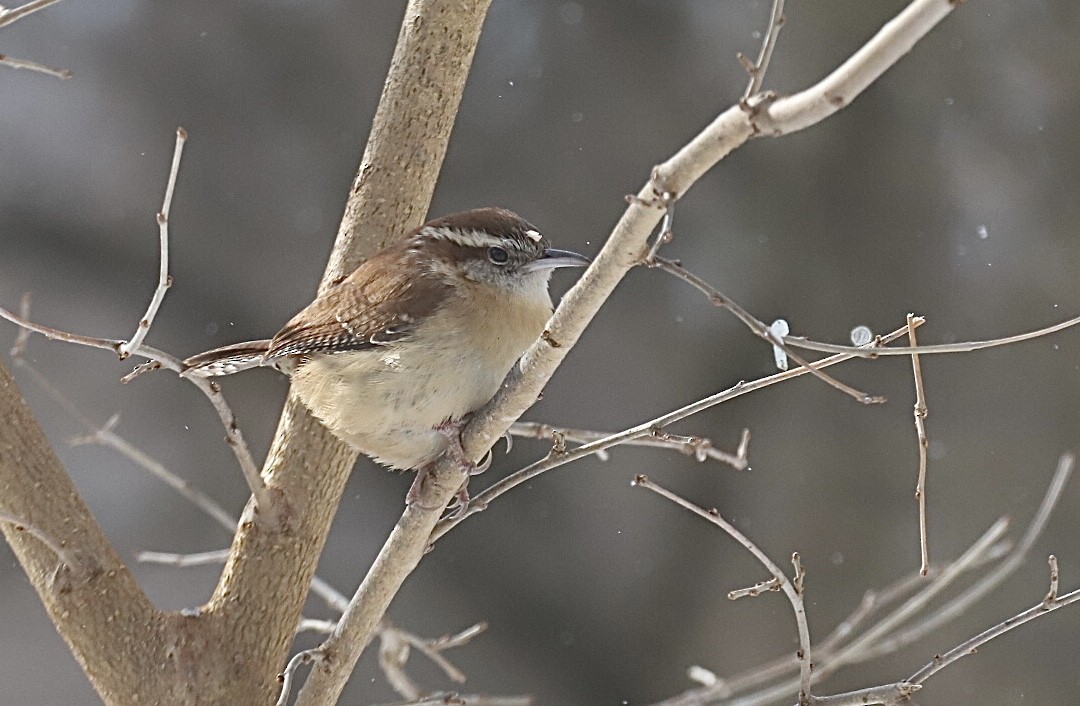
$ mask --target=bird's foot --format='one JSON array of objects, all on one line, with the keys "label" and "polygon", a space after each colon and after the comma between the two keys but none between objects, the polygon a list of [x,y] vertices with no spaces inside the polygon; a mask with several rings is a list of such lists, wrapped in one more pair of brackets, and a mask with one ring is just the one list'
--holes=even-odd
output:
[{"label": "bird's foot", "polygon": [[490,449],[479,463],[474,462],[466,456],[461,441],[461,431],[468,422],[471,415],[467,415],[458,420],[442,422],[435,430],[447,437],[449,444],[444,454],[452,461],[466,470],[470,476],[478,475],[489,469],[492,462],[492,454]]},{"label": "bird's foot", "polygon": [[[480,463],[476,463],[466,456],[461,441],[461,431],[469,420],[468,416],[458,420],[444,422],[434,429],[446,437],[448,442],[444,455],[461,468],[465,469],[469,477],[481,474],[491,466],[493,456],[490,449]],[[431,474],[436,460],[422,465],[417,470],[417,474],[406,496],[406,504],[411,505],[415,504],[423,510],[433,510],[438,508],[424,506],[419,502],[423,486]],[[454,502],[449,506],[452,517],[466,511],[469,503],[469,495],[467,489],[468,477],[456,494]]]},{"label": "bird's foot", "polygon": [[470,495],[468,491],[468,480],[467,478],[454,497],[453,501],[447,506],[447,510],[446,519],[454,519],[467,514],[470,508]]}]

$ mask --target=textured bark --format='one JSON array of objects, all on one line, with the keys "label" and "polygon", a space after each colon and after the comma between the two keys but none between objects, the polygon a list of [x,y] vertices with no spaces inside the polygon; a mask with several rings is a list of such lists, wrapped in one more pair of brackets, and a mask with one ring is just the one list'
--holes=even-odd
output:
[{"label": "textured bark", "polygon": [[29,531],[4,521],[0,527],[58,630],[107,704],[129,704],[152,689],[150,674],[158,681],[171,663],[164,649],[167,618],[154,609],[109,543],[58,460],[6,368],[0,365],[0,484],[0,512],[23,522],[66,552],[71,563],[66,566],[52,549]]},{"label": "textured bark", "polygon": [[411,0],[406,11],[392,62],[373,123],[365,154],[350,194],[323,282],[323,288],[351,272],[367,255],[391,243],[409,229],[423,222],[427,213],[490,0]]},{"label": "textured bark", "polygon": [[[282,494],[288,505],[287,530],[279,533],[260,522],[245,522],[235,538],[231,556],[205,616],[213,632],[231,643],[230,658],[239,660],[236,682],[218,696],[224,704],[266,704],[280,689],[276,677],[284,665],[303,603],[346,481],[356,455],[331,436],[293,397],[289,399],[263,473],[272,489]],[[337,241],[322,283],[322,290],[351,271],[366,256],[424,221],[445,153],[489,1],[412,0],[408,6],[362,164],[350,193]]]},{"label": "textured bark", "polygon": [[[284,528],[258,521],[250,502],[212,600],[196,615],[165,614],[154,609],[113,550],[71,484],[7,373],[0,370],[0,512],[34,527],[62,547],[73,565],[62,569],[58,556],[37,538],[7,522],[0,524],[58,629],[106,704],[273,704],[281,687],[276,676],[283,669],[314,571],[356,454],[337,441],[292,397],[287,403],[263,473],[270,489],[286,506]],[[337,242],[322,283],[323,290],[353,269],[362,259],[425,220],[489,1],[412,0],[408,7],[361,167],[348,199]]]}]

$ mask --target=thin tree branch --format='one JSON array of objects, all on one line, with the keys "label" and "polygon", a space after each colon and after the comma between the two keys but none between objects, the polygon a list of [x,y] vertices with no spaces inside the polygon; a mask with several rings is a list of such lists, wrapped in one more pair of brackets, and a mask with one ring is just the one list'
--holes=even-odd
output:
[{"label": "thin tree branch", "polygon": [[1055,555],[1051,554],[1048,558],[1050,570],[1050,585],[1049,590],[1044,599],[1044,603],[1049,605],[1055,602],[1058,598],[1059,584],[1059,572],[1057,559]]},{"label": "thin tree branch", "polygon": [[[809,373],[807,368],[799,367],[750,382],[740,382],[730,388],[628,429],[569,450],[559,452],[555,449],[544,458],[517,471],[496,482],[471,499],[465,510],[453,516],[442,519],[435,528],[431,541],[436,541],[467,518],[486,509],[494,499],[514,488],[548,471],[592,454],[598,454],[609,448],[637,439],[646,438],[680,420],[748,393]],[[868,348],[879,349],[907,333],[906,326],[867,344]],[[814,366],[820,370],[856,357],[851,355],[836,355],[815,362]],[[916,316],[912,324],[918,326],[925,322]]]},{"label": "thin tree branch", "polygon": [[0,9],[0,28],[13,23],[33,13],[43,9],[59,1],[60,0],[33,0],[19,7],[8,9]]},{"label": "thin tree branch", "polygon": [[174,566],[180,568],[184,568],[224,563],[228,556],[228,549],[192,553],[177,553],[150,551],[140,551],[136,556],[137,562]]},{"label": "thin tree branch", "polygon": [[1031,608],[1012,617],[975,636],[942,655],[935,656],[933,660],[909,677],[907,681],[914,684],[921,684],[937,673],[962,657],[973,654],[983,645],[995,638],[1025,623],[1042,616],[1052,611],[1080,601],[1080,589],[1051,600],[1043,600]]},{"label": "thin tree branch", "polygon": [[29,60],[21,59],[2,54],[0,54],[0,65],[15,69],[23,69],[52,76],[62,80],[70,79],[73,75],[72,70],[50,66]]},{"label": "thin tree branch", "polygon": [[[1073,318],[1035,330],[995,339],[945,344],[922,345],[916,348],[908,347],[894,347],[880,355],[944,354],[963,353],[1009,345],[1042,337],[1067,329],[1080,324],[1080,315]],[[788,346],[827,353],[855,352],[859,347],[820,342],[797,336],[785,336],[784,341]],[[867,358],[875,357],[878,353],[870,354],[862,349],[857,355]]]},{"label": "thin tree branch", "polygon": [[530,696],[496,696],[484,694],[461,694],[454,692],[439,692],[416,699],[385,704],[379,706],[531,706],[534,702]]},{"label": "thin tree branch", "polygon": [[440,668],[449,679],[459,684],[466,682],[466,676],[441,653],[446,650],[465,645],[487,629],[486,623],[478,623],[456,634],[433,639],[423,638],[384,622],[379,631],[380,644],[379,653],[379,665],[387,679],[400,696],[407,699],[417,699],[422,692],[408,675],[405,670],[412,649],[419,651]]},{"label": "thin tree branch", "polygon": [[896,683],[866,688],[840,694],[820,697],[815,697],[812,703],[816,706],[865,706],[871,704],[886,704],[890,705],[899,704],[908,700],[912,694],[921,689],[923,685],[906,682]]},{"label": "thin tree branch", "polygon": [[[701,463],[709,459],[720,461],[738,470],[745,470],[748,465],[747,451],[749,442],[749,430],[744,429],[735,453],[728,453],[715,448],[711,440],[703,437],[670,435],[662,432],[657,435],[647,436],[628,440],[619,445],[650,447],[674,450],[684,455],[691,456]],[[557,435],[565,441],[582,444],[603,440],[611,437],[613,433],[590,430],[560,427],[538,422],[519,422],[514,423],[509,429],[509,433],[516,437],[551,440]]]},{"label": "thin tree branch", "polygon": [[279,676],[281,687],[279,696],[276,702],[276,706],[287,706],[296,671],[301,665],[310,664],[322,664],[326,659],[325,653],[319,648],[315,648],[298,652],[290,659],[285,669]]},{"label": "thin tree branch", "polygon": [[681,279],[705,294],[711,304],[728,310],[743,322],[753,333],[772,345],[780,349],[820,380],[864,404],[878,404],[887,401],[883,396],[873,396],[855,389],[818,370],[816,366],[793,352],[785,342],[785,338],[775,334],[771,328],[759,320],[742,307],[702,279],[673,261],[655,256],[650,266],[660,269]]},{"label": "thin tree branch", "polygon": [[800,648],[797,656],[800,667],[799,704],[805,706],[813,702],[811,687],[812,671],[811,644],[803,596],[804,572],[797,552],[791,556],[795,571],[793,580],[789,580],[786,574],[755,544],[730,523],[725,520],[716,509],[705,510],[676,494],[656,484],[643,475],[637,475],[634,480],[634,485],[647,489],[688,510],[722,529],[751,553],[772,575],[789,601],[795,616]]},{"label": "thin tree branch", "polygon": [[[920,358],[918,352],[911,355],[916,395],[914,415],[917,438],[919,465],[916,494],[919,518],[920,551],[921,559],[920,572],[924,577],[929,572],[929,564],[926,505],[926,484],[928,440],[925,427],[925,420],[928,414]],[[909,331],[908,338],[911,348],[918,348],[915,329],[909,325],[915,315],[908,313]]]},{"label": "thin tree branch", "polygon": [[[692,667],[690,678],[702,684],[700,688],[694,688],[659,702],[654,706],[699,706],[732,696],[780,679],[786,679],[789,674],[798,671],[798,661],[796,657],[786,655],[763,665],[757,666],[735,676],[722,678],[702,667]],[[870,617],[907,596],[915,589],[923,589],[927,584],[927,579],[915,571],[880,591],[868,590],[860,603],[814,650],[815,670],[832,661],[833,657],[844,642],[856,636]],[[798,679],[775,685],[737,701],[742,706],[756,706],[784,698],[798,689]],[[1005,539],[993,545],[974,562],[966,564],[966,570],[971,571],[1001,557],[1012,549],[1012,545]],[[930,580],[937,578],[948,566],[931,566]],[[856,654],[857,661],[864,660]]]},{"label": "thin tree branch", "polygon": [[123,438],[113,432],[120,415],[114,415],[105,425],[89,434],[73,439],[73,444],[96,444],[113,449],[163,482],[215,521],[230,534],[235,530],[238,520],[218,503],[175,474],[162,464]]},{"label": "thin tree branch", "polygon": [[1005,559],[974,585],[947,603],[925,619],[875,644],[860,654],[859,661],[870,659],[895,651],[911,644],[967,611],[973,605],[985,597],[1018,569],[1028,557],[1035,542],[1043,531],[1055,506],[1059,501],[1075,465],[1075,457],[1071,454],[1063,454],[1060,458],[1054,475],[1039,508],[1021,539]]},{"label": "thin tree branch", "polygon": [[752,64],[741,54],[738,55],[751,78],[746,90],[743,95],[743,101],[760,92],[763,81],[774,50],[779,33],[785,22],[784,11],[784,0],[773,0],[772,10],[770,14],[770,21],[756,62]]},{"label": "thin tree branch", "polygon": [[[924,585],[922,590],[869,629],[875,633],[870,640],[864,634],[856,637],[846,646],[840,648],[840,627],[816,650],[816,675],[821,679],[844,666],[865,662],[894,652],[913,643],[959,616],[999,585],[1023,563],[1059,500],[1072,471],[1073,457],[1068,454],[1062,456],[1043,500],[1020,541],[1007,554],[1001,563],[958,596],[917,623],[899,632],[893,631],[963,573],[985,562],[998,554],[994,547],[1001,547],[1001,542],[987,544],[985,535],[958,559],[936,574],[929,585],[918,573],[912,577]],[[795,691],[799,684],[793,679],[735,701],[733,706],[752,706],[771,702]],[[663,706],[687,706],[706,703],[712,699],[703,689],[663,702]],[[735,693],[764,682],[755,671],[725,681]],[[795,664],[787,660],[786,671],[792,671]],[[988,546],[986,551],[980,551],[978,545]],[[891,590],[900,590],[903,584],[899,584]],[[775,668],[772,674],[779,675],[779,669]]]},{"label": "thin tree branch", "polygon": [[[146,345],[143,341],[171,281],[168,271],[168,241],[167,214],[170,208],[184,143],[188,135],[182,128],[178,128],[162,212],[158,214],[160,253],[159,282],[145,317],[141,320],[131,342],[79,335],[31,322],[26,314],[18,315],[0,307],[0,316],[25,329],[41,334],[50,339],[113,351],[122,360],[132,355],[150,360],[151,365],[138,367],[135,372],[124,378],[124,383],[144,370],[156,367],[163,367],[178,373],[184,370],[183,362],[171,355]],[[245,479],[256,501],[256,509],[263,509],[262,514],[252,513],[276,527],[281,518],[247,445],[234,414],[221,393],[218,384],[206,378],[187,378],[207,397],[226,430],[226,440],[238,461]]]},{"label": "thin tree branch", "polygon": [[141,346],[164,299],[166,293],[172,284],[172,278],[169,272],[169,241],[168,218],[184,146],[188,136],[183,127],[177,127],[174,152],[161,211],[156,216],[156,221],[159,227],[159,279],[144,317],[140,320],[130,341],[123,343],[119,348],[119,353],[122,358],[130,355]]}]

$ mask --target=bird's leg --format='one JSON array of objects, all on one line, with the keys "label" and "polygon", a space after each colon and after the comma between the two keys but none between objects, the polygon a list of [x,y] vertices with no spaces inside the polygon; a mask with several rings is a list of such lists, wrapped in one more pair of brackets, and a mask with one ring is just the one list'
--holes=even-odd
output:
[{"label": "bird's leg", "polygon": [[[455,515],[468,509],[469,496],[467,488],[469,477],[482,473],[490,467],[492,460],[492,454],[490,449],[479,464],[473,462],[465,454],[461,441],[461,431],[469,420],[470,414],[457,420],[447,420],[434,429],[444,435],[449,442],[443,454],[457,465],[465,469],[468,475],[455,497],[454,503],[449,506]],[[435,461],[423,464],[418,468],[416,477],[407,494],[406,501],[410,505],[418,501],[424,483],[431,472]]]}]

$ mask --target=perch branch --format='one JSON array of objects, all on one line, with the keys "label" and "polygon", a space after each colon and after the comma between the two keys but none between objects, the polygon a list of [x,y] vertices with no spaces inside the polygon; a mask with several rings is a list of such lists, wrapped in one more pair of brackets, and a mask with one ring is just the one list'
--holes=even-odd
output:
[{"label": "perch branch", "polygon": [[[807,368],[799,367],[750,382],[740,382],[730,388],[623,431],[560,453],[551,452],[544,458],[517,471],[494,483],[472,499],[464,511],[452,517],[444,518],[436,527],[431,541],[435,541],[468,517],[482,511],[496,498],[516,487],[552,469],[634,439],[645,438],[684,418],[748,393],[809,373]],[[906,334],[907,330],[905,326],[866,345],[877,349]],[[815,367],[820,370],[856,357],[852,355],[836,355],[814,362]],[[916,317],[912,323],[916,326],[921,325],[925,320]],[[736,455],[745,454],[744,444],[740,442],[740,451]],[[748,441],[748,436],[743,436],[744,441]]]}]

